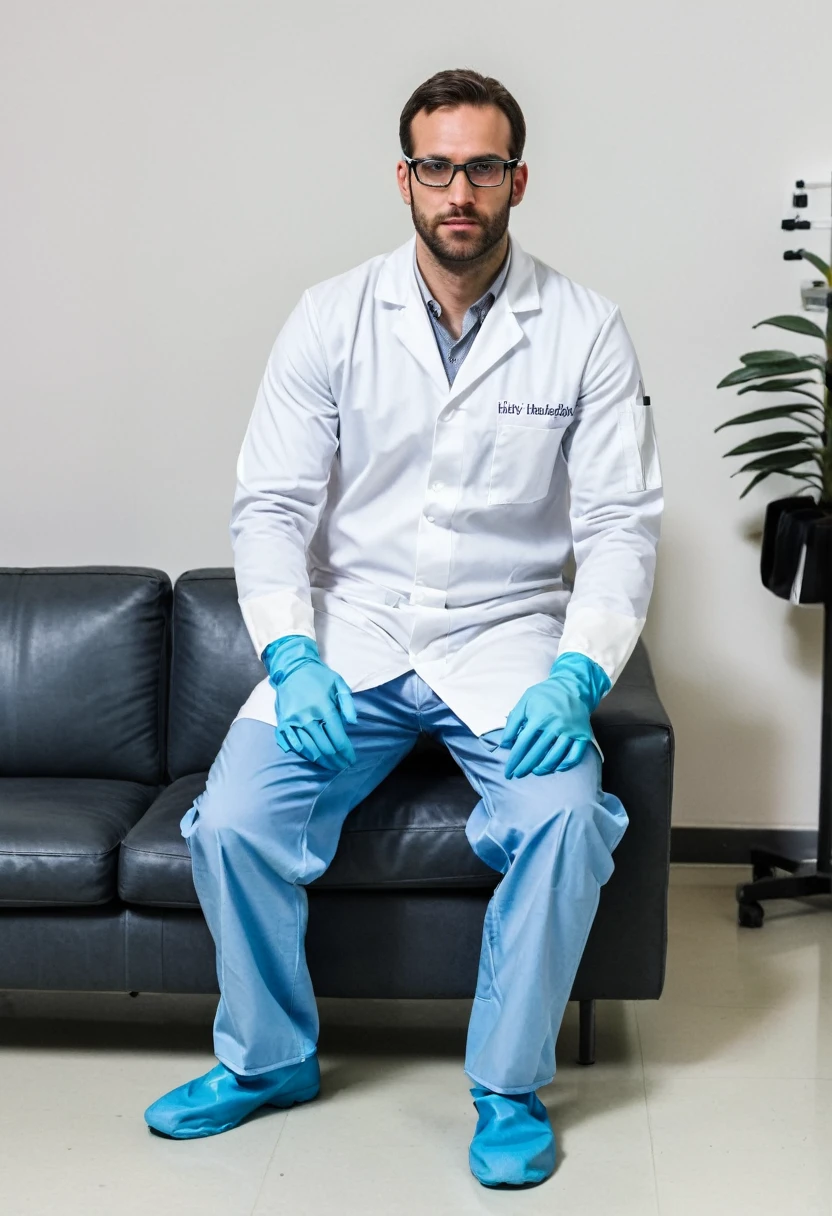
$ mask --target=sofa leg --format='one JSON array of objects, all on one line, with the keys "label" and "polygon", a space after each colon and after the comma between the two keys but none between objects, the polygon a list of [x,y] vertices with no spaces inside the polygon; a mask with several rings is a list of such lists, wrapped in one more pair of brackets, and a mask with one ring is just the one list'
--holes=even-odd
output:
[{"label": "sofa leg", "polygon": [[138,997],[139,993],[138,991],[130,991],[129,995],[133,998]]},{"label": "sofa leg", "polygon": [[578,1063],[586,1065],[595,1063],[595,1000],[579,1000],[579,1048]]}]

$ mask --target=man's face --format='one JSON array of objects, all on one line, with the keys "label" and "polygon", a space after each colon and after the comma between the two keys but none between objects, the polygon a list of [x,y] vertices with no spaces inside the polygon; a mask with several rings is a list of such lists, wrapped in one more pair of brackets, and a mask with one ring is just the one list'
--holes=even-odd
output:
[{"label": "man's face", "polygon": [[[410,205],[415,229],[437,261],[450,266],[484,257],[500,242],[508,226],[510,208],[520,202],[525,191],[527,172],[525,164],[507,172],[500,187],[476,187],[469,182],[464,171],[457,171],[449,187],[439,188],[421,185],[404,160],[397,163],[397,177],[403,199]],[[414,158],[433,157],[461,163],[484,157],[509,158],[510,125],[507,117],[497,106],[464,106],[442,107],[429,114],[423,109],[414,116],[411,127]]]}]

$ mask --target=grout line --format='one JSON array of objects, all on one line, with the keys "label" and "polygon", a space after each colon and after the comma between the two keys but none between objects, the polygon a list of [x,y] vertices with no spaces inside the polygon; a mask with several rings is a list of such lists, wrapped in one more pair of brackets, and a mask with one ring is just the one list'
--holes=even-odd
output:
[{"label": "grout line", "polygon": [[288,1109],[281,1112],[283,1116],[281,1123],[280,1129],[274,1143],[272,1151],[263,1171],[260,1184],[252,1206],[248,1216],[255,1216],[256,1210],[259,1204],[265,1182],[268,1175],[277,1150],[278,1145],[288,1119],[289,1111]]},{"label": "grout line", "polygon": [[661,1208],[655,1158],[655,1150],[647,1090],[642,1040],[638,1017],[637,1002],[633,1002],[641,1066],[642,1082],[651,1152],[651,1162],[654,1181],[654,1192],[657,1216],[661,1216]]}]

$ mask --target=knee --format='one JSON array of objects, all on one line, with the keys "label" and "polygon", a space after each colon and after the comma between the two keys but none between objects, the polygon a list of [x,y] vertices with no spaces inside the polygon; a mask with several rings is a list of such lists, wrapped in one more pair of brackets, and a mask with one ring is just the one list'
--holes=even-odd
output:
[{"label": "knee", "polygon": [[585,801],[576,803],[561,810],[558,836],[559,847],[555,868],[573,865],[576,857],[580,856],[599,884],[604,885],[615,869],[612,854],[621,830],[617,826],[613,837],[609,814],[599,801]]},{"label": "knee", "polygon": [[611,852],[617,843],[627,822],[625,814],[620,817],[612,815],[602,799],[585,799],[564,806],[553,812],[547,821],[547,826],[567,836],[592,840]]},{"label": "knee", "polygon": [[586,800],[564,806],[559,813],[563,830],[585,834],[597,828],[598,810],[597,802]]},{"label": "knee", "polygon": [[318,876],[307,874],[300,842],[292,833],[271,831],[265,813],[258,809],[261,805],[257,799],[247,798],[244,790],[235,791],[233,798],[220,788],[215,790],[207,789],[196,800],[180,825],[181,835],[194,838],[189,842],[190,850],[198,849],[205,865],[208,860],[218,867],[229,869],[243,865],[267,867],[270,873],[290,883],[305,883]]},{"label": "knee", "polygon": [[535,838],[539,839],[548,837],[555,840],[563,836],[585,836],[592,833],[596,826],[595,805],[590,801],[577,801],[558,805],[550,803],[539,804],[536,816],[532,820],[533,826],[526,819],[526,825]]},{"label": "knee", "polygon": [[241,791],[237,791],[232,798],[230,790],[219,788],[211,789],[210,786],[195,799],[191,809],[181,822],[182,835],[189,835],[198,829],[200,836],[217,835],[224,832],[238,830],[248,817],[245,813],[246,800]]},{"label": "knee", "polygon": [[206,790],[194,800],[190,809],[180,824],[183,835],[190,835],[199,824],[201,831],[211,829],[213,817],[213,799],[209,801],[206,797]]},{"label": "knee", "polygon": [[584,847],[584,842],[596,833],[592,804],[584,802],[554,804],[550,801],[534,800],[521,808],[521,814],[512,816],[510,822],[503,821],[489,824],[490,832],[504,851],[508,861],[514,861],[519,855],[540,856],[548,854],[553,857],[565,853],[572,855]]}]

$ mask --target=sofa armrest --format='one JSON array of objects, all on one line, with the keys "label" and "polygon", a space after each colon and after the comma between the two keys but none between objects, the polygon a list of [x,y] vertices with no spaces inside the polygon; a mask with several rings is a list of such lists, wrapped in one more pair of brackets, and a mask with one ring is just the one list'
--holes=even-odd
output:
[{"label": "sofa armrest", "polygon": [[593,726],[600,726],[602,730],[612,726],[653,726],[664,728],[672,735],[672,726],[669,717],[659,696],[648,652],[643,640],[639,638],[623,672],[612,688],[602,700],[592,715]]}]

